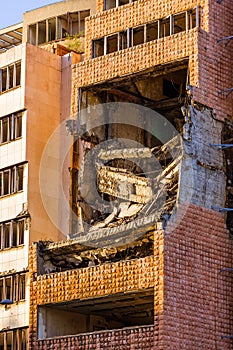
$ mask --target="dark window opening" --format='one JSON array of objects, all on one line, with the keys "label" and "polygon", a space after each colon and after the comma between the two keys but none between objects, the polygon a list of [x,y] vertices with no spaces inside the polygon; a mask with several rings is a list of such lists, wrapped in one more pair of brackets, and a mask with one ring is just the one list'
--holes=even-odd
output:
[{"label": "dark window opening", "polygon": [[52,41],[56,39],[56,18],[52,18],[48,20],[48,41]]},{"label": "dark window opening", "polygon": [[174,34],[184,31],[186,31],[186,13],[183,13],[179,14],[173,16]]},{"label": "dark window opening", "polygon": [[166,97],[174,98],[179,96],[180,91],[180,87],[177,83],[173,83],[175,82],[169,80],[163,79],[163,95],[168,96]]},{"label": "dark window opening", "polygon": [[127,44],[128,40],[127,39],[127,31],[123,31],[119,33],[119,50],[120,50],[124,49],[128,47]]},{"label": "dark window opening", "polygon": [[147,42],[158,39],[158,21],[152,23],[149,23],[147,26]]},{"label": "dark window opening", "polygon": [[131,1],[127,0],[118,0],[118,6],[121,6],[129,3]]},{"label": "dark window opening", "polygon": [[14,66],[9,66],[8,69],[8,74],[9,84],[8,88],[10,89],[13,88],[14,84]]},{"label": "dark window opening", "polygon": [[106,38],[107,42],[107,47],[106,52],[107,54],[110,53],[114,52],[118,50],[118,34],[114,34],[116,35],[112,35]]},{"label": "dark window opening", "polygon": [[102,39],[94,40],[93,43],[93,58],[102,56],[103,54],[104,56],[104,38],[100,38]]},{"label": "dark window opening", "polygon": [[143,44],[145,41],[145,36],[144,34],[145,30],[145,26],[143,25],[144,26],[137,27],[132,29],[132,46],[137,46],[135,45]]},{"label": "dark window opening", "polygon": [[105,0],[104,3],[104,9],[107,10],[111,9],[116,7],[116,0]]},{"label": "dark window opening", "polygon": [[160,38],[165,37],[170,35],[170,15],[169,17],[164,19],[160,21]]},{"label": "dark window opening", "polygon": [[28,30],[29,34],[28,33],[29,38],[29,42],[33,45],[36,45],[37,35],[36,36],[37,29],[37,25],[35,24],[31,25],[30,25]]},{"label": "dark window opening", "polygon": [[7,68],[3,68],[1,71],[1,92],[3,92],[7,90]]},{"label": "dark window opening", "polygon": [[197,14],[198,12],[196,7],[195,9],[194,9],[190,11],[188,11],[188,28],[191,29],[196,27],[197,25],[198,27],[197,18]]},{"label": "dark window opening", "polygon": [[8,170],[7,170],[3,172],[3,195],[6,195],[11,193],[11,189],[10,187],[11,183],[10,180],[10,176],[11,172]]},{"label": "dark window opening", "polygon": [[46,42],[46,21],[41,21],[43,22],[39,22],[38,25],[38,45],[42,44]]},{"label": "dark window opening", "polygon": [[9,248],[10,246],[10,223],[7,223],[3,225],[4,244],[3,248]]}]

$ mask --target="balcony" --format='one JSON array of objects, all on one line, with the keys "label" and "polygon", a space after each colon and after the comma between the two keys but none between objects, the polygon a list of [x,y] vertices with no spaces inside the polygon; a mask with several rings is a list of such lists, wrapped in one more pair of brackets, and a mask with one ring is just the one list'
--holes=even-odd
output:
[{"label": "balcony", "polygon": [[99,331],[88,333],[70,336],[58,337],[40,340],[38,340],[38,350],[49,349],[60,349],[65,348],[69,349],[73,348],[77,350],[92,349],[106,349],[111,350],[122,349],[126,350],[131,349],[139,349],[148,350],[153,349],[154,345],[154,328],[153,324],[148,326],[134,327],[126,328],[118,330],[104,331]]}]

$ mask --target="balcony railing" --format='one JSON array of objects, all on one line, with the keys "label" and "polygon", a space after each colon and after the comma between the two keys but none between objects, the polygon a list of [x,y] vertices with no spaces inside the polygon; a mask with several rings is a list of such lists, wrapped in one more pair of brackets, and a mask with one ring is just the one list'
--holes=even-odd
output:
[{"label": "balcony railing", "polygon": [[137,349],[150,350],[154,348],[154,325],[145,326],[125,328],[116,330],[100,331],[95,332],[76,335],[68,336],[64,336],[39,340],[37,350],[50,349],[63,349],[63,348],[80,350],[89,349],[100,349],[113,350],[120,349],[124,350]]}]

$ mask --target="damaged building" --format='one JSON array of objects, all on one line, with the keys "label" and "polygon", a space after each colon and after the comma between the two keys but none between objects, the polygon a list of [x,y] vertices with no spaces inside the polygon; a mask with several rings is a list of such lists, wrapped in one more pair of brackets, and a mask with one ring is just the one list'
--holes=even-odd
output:
[{"label": "damaged building", "polygon": [[140,349],[217,349],[233,349],[232,308],[232,280],[233,184],[232,162],[233,135],[232,25],[233,6],[231,0],[162,1],[144,0],[66,0],[25,13],[23,23],[0,30],[0,226],[1,230],[0,271],[0,350],[53,349]]}]

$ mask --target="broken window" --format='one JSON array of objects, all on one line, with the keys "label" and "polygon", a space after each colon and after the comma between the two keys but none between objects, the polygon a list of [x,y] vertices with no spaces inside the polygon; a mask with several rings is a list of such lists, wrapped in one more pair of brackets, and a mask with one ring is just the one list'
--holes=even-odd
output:
[{"label": "broken window", "polygon": [[147,42],[158,39],[158,21],[154,21],[156,22],[152,22],[148,24],[147,25],[147,33],[146,33],[147,35],[146,40],[147,38]]},{"label": "broken window", "polygon": [[24,273],[17,273],[13,275],[0,277],[0,291],[1,295],[0,296],[1,300],[5,300],[6,299],[10,300],[14,302],[25,300],[26,280],[26,273],[22,272]]},{"label": "broken window", "polygon": [[52,18],[48,20],[48,41],[52,41],[56,39],[56,18]]},{"label": "broken window", "polygon": [[0,118],[0,144],[7,142],[12,141],[22,136],[22,114],[23,113],[19,112],[18,113],[14,113],[10,115]]},{"label": "broken window", "polygon": [[90,10],[81,11],[69,13],[56,17],[51,18],[29,25],[28,32],[28,38],[30,43],[34,45],[40,45],[50,41],[53,41],[59,39],[65,38],[69,35],[73,35],[81,33],[84,33],[85,29],[85,18],[90,16]]},{"label": "broken window", "polygon": [[0,93],[1,93],[16,87],[20,85],[21,81],[21,62],[17,62],[15,63],[10,65],[6,67],[0,69]]},{"label": "broken window", "polygon": [[93,58],[99,57],[104,55],[104,38],[102,38],[100,39],[94,40],[93,43]]},{"label": "broken window", "polygon": [[46,22],[45,20],[38,23],[38,45],[42,44],[46,42]]},{"label": "broken window", "polygon": [[1,240],[1,244],[0,249],[3,249],[7,248],[20,246],[20,245],[24,244],[24,233],[25,219],[16,219],[8,222],[0,223]]},{"label": "broken window", "polygon": [[36,45],[37,41],[37,24],[32,24],[34,25],[30,25],[28,29],[28,33],[29,43],[33,44],[31,45]]},{"label": "broken window", "polygon": [[162,20],[161,19],[159,23],[160,25],[160,31],[159,36],[160,38],[168,36],[171,34],[170,29],[171,16],[168,17],[163,19]]},{"label": "broken window", "polygon": [[186,12],[178,14],[174,15],[173,16],[173,33],[175,34],[184,31],[186,31],[186,20],[187,14]]},{"label": "broken window", "polygon": [[119,50],[120,50],[124,49],[128,47],[128,44],[127,31],[123,31],[119,33]]},{"label": "broken window", "polygon": [[1,191],[0,196],[8,195],[23,190],[23,173],[24,167],[23,165],[19,165],[0,171],[1,187],[0,186]]},{"label": "broken window", "polygon": [[118,50],[118,34],[116,34],[106,37],[107,42],[106,43],[106,54],[108,54],[114,52]]},{"label": "broken window", "polygon": [[2,331],[0,334],[0,350],[26,350],[27,348],[27,342],[28,332],[27,328],[20,328],[18,329],[10,330],[6,331]]},{"label": "broken window", "polygon": [[143,44],[145,41],[145,26],[143,25],[141,26],[137,26],[139,27],[132,28],[132,46],[137,46],[135,45]]},{"label": "broken window", "polygon": [[187,12],[188,22],[187,26],[188,28],[189,29],[196,28],[194,27],[199,26],[198,19],[198,5],[196,8],[191,10]]}]

